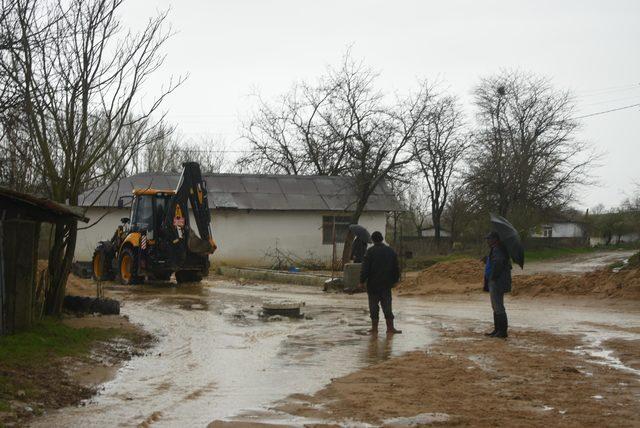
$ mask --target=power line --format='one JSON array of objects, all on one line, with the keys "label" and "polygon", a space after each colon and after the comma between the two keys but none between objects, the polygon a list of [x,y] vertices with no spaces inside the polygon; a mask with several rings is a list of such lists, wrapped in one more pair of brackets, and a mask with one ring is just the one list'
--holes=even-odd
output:
[{"label": "power line", "polygon": [[636,103],[638,104],[634,104],[617,108],[598,112],[593,113],[581,116],[575,117],[572,119],[581,119],[599,115],[601,115],[609,113],[618,111],[632,108],[636,107],[640,107],[640,103]]},{"label": "power line", "polygon": [[640,83],[635,83],[631,84],[618,86],[615,86],[604,88],[588,90],[581,91],[577,91],[578,95],[578,98],[584,97],[599,96],[604,95],[608,93],[638,89],[640,88]]}]

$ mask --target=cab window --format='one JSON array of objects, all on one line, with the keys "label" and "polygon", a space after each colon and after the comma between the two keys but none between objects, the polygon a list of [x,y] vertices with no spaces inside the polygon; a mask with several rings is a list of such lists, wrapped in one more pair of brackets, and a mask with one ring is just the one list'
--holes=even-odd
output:
[{"label": "cab window", "polygon": [[153,203],[152,196],[146,195],[142,195],[137,198],[137,200],[134,219],[133,219],[132,223],[141,229],[151,229],[153,226]]}]

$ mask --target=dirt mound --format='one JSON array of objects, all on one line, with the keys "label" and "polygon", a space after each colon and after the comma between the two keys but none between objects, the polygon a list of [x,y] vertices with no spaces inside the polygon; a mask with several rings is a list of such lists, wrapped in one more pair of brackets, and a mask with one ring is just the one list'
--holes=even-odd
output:
[{"label": "dirt mound", "polygon": [[517,296],[540,296],[565,295],[604,297],[610,297],[640,300],[640,268],[629,268],[614,272],[606,268],[578,276],[573,276],[557,274],[544,274],[514,277],[512,295]]},{"label": "dirt mound", "polygon": [[[625,267],[616,272],[608,268],[603,269],[581,275],[567,275],[555,273],[513,276],[512,296],[545,296],[560,295],[621,298],[636,300],[640,300],[640,269],[638,261],[640,257],[637,253]],[[476,259],[460,259],[458,260],[438,263],[420,272],[414,277],[407,278],[400,283],[397,288],[399,295],[463,294],[481,291],[484,265]]]},{"label": "dirt mound", "polygon": [[465,293],[482,290],[484,264],[477,259],[466,258],[457,260],[438,263],[422,271],[416,277],[404,279],[397,287],[399,294],[404,295],[419,295],[436,294]]}]

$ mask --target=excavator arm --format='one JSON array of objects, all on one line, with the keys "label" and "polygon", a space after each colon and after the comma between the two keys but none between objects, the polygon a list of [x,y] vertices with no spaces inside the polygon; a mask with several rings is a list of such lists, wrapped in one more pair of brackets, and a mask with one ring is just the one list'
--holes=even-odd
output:
[{"label": "excavator arm", "polygon": [[[195,162],[185,162],[183,166],[183,170],[176,188],[175,194],[170,201],[163,224],[163,228],[169,236],[173,243],[177,244],[186,239],[189,250],[193,252],[211,254],[217,248],[211,233],[211,219],[206,182],[202,177],[199,164]],[[191,206],[198,231],[199,237],[186,231],[188,212],[187,204]]]}]

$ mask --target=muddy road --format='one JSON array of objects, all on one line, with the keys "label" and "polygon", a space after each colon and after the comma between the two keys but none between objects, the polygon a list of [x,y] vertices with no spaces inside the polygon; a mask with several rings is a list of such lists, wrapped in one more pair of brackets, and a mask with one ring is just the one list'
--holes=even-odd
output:
[{"label": "muddy road", "polygon": [[[379,347],[372,347],[364,335],[370,323],[362,297],[347,298],[343,295],[327,295],[308,287],[249,286],[241,287],[221,280],[200,286],[185,287],[153,286],[139,287],[130,292],[117,291],[124,302],[122,312],[159,338],[158,344],[145,356],[133,359],[120,371],[115,379],[105,385],[99,395],[81,407],[61,410],[36,421],[33,426],[131,426],[152,422],[160,426],[205,426],[214,420],[266,410],[273,401],[298,391],[312,392],[323,386],[330,378],[344,375],[356,369],[428,345],[436,336],[423,326],[429,322],[427,314],[405,312],[403,327],[407,334],[395,341],[381,341]],[[263,301],[283,299],[306,302],[303,319],[262,319],[259,315]]]},{"label": "muddy road", "polygon": [[526,263],[522,270],[518,267],[514,267],[513,272],[514,275],[528,275],[546,273],[556,273],[574,275],[582,274],[588,272],[605,267],[613,263],[625,260],[637,252],[637,250],[617,250],[615,251],[602,251],[591,253],[581,254],[563,257],[557,259]]},{"label": "muddy road", "polygon": [[[60,427],[65,426],[205,426],[215,420],[258,421],[299,425],[314,421],[273,410],[274,404],[293,393],[314,393],[333,379],[413,350],[427,348],[438,339],[439,332],[464,328],[485,329],[492,314],[484,295],[430,299],[402,297],[394,300],[397,323],[404,333],[389,339],[383,335],[373,341],[365,335],[369,322],[364,295],[325,294],[313,287],[277,285],[242,285],[224,280],[211,280],[201,286],[177,287],[166,285],[148,285],[129,289],[116,286],[113,292],[123,301],[122,310],[130,319],[158,337],[158,343],[150,352],[127,363],[112,381],[105,384],[98,395],[81,406],[53,412],[35,421],[32,426]],[[607,304],[585,301],[508,299],[512,327],[585,335],[584,343],[575,352],[640,377],[640,372],[624,364],[604,344],[613,339],[640,340],[640,308],[631,303]],[[304,319],[264,319],[259,316],[263,301],[289,300],[305,302]]]}]

